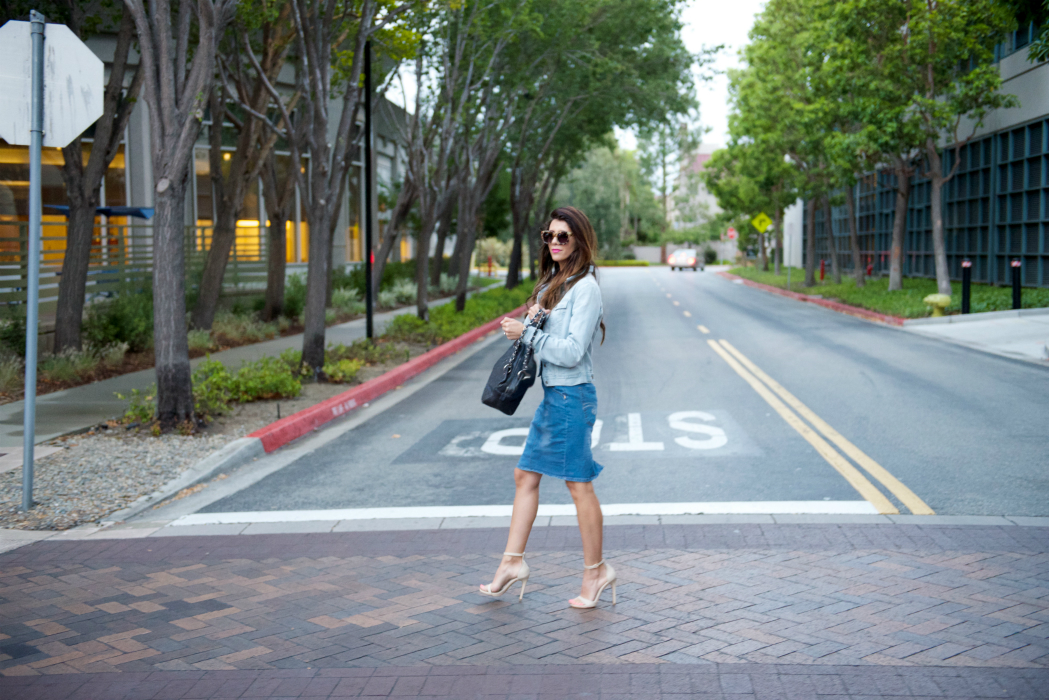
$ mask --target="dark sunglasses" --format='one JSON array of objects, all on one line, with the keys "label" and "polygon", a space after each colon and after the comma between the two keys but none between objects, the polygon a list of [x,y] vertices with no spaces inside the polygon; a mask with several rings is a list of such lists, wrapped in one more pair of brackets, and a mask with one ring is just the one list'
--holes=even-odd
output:
[{"label": "dark sunglasses", "polygon": [[544,230],[540,232],[540,236],[543,243],[548,245],[556,238],[557,243],[561,245],[565,245],[569,242],[572,232]]}]

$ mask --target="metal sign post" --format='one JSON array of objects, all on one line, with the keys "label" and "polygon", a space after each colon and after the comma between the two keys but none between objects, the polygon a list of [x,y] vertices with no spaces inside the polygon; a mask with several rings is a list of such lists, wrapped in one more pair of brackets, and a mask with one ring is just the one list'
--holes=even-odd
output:
[{"label": "metal sign post", "polygon": [[[30,14],[30,22],[10,21],[0,27],[0,45],[6,50],[0,67],[0,136],[10,145],[26,145],[30,146],[29,201],[29,230],[27,252],[27,308],[23,453],[23,510],[29,510],[33,504],[33,473],[38,325],[39,279],[42,225],[41,170],[42,147],[65,147],[103,115],[103,62],[65,25],[53,24],[47,29],[43,14],[33,10]],[[50,37],[45,46],[45,29]]]},{"label": "metal sign post", "polygon": [[31,15],[32,67],[32,91],[30,141],[30,165],[27,306],[23,442],[23,491],[22,508],[27,511],[32,507],[34,442],[38,325],[39,263],[42,228],[41,163],[43,132],[44,35],[45,17],[33,9]]}]

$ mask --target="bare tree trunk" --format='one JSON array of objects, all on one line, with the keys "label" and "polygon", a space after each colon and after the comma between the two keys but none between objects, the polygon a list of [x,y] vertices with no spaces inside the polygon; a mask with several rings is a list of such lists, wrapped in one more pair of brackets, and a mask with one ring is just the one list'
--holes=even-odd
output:
[{"label": "bare tree trunk", "polygon": [[889,280],[888,291],[902,290],[902,268],[903,242],[906,229],[907,210],[911,185],[912,168],[908,167],[904,159],[897,159],[895,166],[896,188],[896,196],[894,218],[891,242]]},{"label": "bare tree trunk", "polygon": [[765,233],[758,233],[758,242],[761,266],[763,271],[769,271],[769,261],[768,259],[766,241],[767,237]]},{"label": "bare tree trunk", "polygon": [[827,240],[831,262],[832,278],[835,284],[841,284],[841,275],[838,257],[837,246],[833,228],[833,221],[829,195],[826,195],[823,201],[825,225],[824,229]]},{"label": "bare tree trunk", "polygon": [[862,288],[865,284],[865,272],[862,263],[862,259],[858,237],[855,207],[855,199],[853,186],[846,187],[846,201],[849,223],[849,231],[855,282],[857,288]]},{"label": "bare tree trunk", "polygon": [[429,319],[428,308],[429,276],[429,246],[433,228],[432,223],[427,223],[421,229],[417,237],[416,252],[416,276],[417,298],[417,317],[425,321]]},{"label": "bare tree trunk", "polygon": [[[95,210],[100,200],[100,187],[96,186],[92,191],[85,192],[81,154],[81,142],[79,137],[63,150],[67,164],[64,171],[79,170],[79,178],[66,174],[67,194],[70,207],[68,219],[66,248],[59,280],[59,297],[56,314],[53,352],[58,353],[68,349],[80,349],[82,323],[92,239],[94,234]],[[77,164],[69,168],[72,162]]]},{"label": "bare tree trunk", "polygon": [[817,204],[817,198],[813,198],[809,201],[806,213],[806,225],[808,234],[806,240],[805,280],[804,285],[807,287],[815,286],[816,282],[815,277],[815,260],[816,256],[815,233],[815,211]]},{"label": "bare tree trunk", "polygon": [[330,236],[323,232],[330,231],[330,222],[327,217],[330,210],[323,208],[315,213],[311,222],[309,245],[309,265],[307,275],[306,301],[304,310],[305,322],[302,357],[305,365],[317,369],[323,367],[325,354],[325,315],[328,283],[327,274],[329,267],[331,253],[330,246]]},{"label": "bare tree trunk", "polygon": [[185,294],[184,225],[187,179],[185,175],[181,180],[172,182],[165,191],[156,193],[154,203],[153,251],[154,255],[153,279],[154,339],[155,365],[158,390],[157,401],[157,418],[162,426],[171,427],[193,419],[194,413],[186,322]]},{"label": "bare tree trunk", "polygon": [[284,173],[283,182],[278,183],[277,159],[271,150],[267,157],[262,179],[266,212],[269,223],[267,230],[267,283],[263,313],[264,320],[271,321],[282,315],[284,303],[287,254],[287,223],[290,218],[290,210],[294,201],[295,187],[295,176],[289,172]]},{"label": "bare tree trunk", "polygon": [[438,287],[440,282],[440,276],[443,266],[443,255],[448,232],[451,229],[454,211],[453,203],[449,203],[440,221],[437,231],[437,244],[433,256],[432,266],[430,276],[432,286]]},{"label": "bare tree trunk", "polygon": [[287,247],[286,220],[283,216],[283,211],[268,212],[269,225],[267,229],[267,284],[265,294],[265,305],[262,313],[264,321],[273,321],[281,315],[283,310],[285,287]]},{"label": "bare tree trunk", "polygon": [[523,240],[525,232],[529,225],[534,203],[535,178],[526,177],[524,167],[518,166],[513,169],[510,192],[513,235],[513,243],[508,268],[506,284],[506,289],[512,289],[520,283],[520,275],[523,259]]},{"label": "bare tree trunk", "polygon": [[926,154],[929,159],[931,187],[930,197],[932,225],[932,235],[935,269],[938,292],[949,296],[952,292],[944,238],[944,230],[942,196],[942,189],[944,184],[949,178],[944,177],[942,173],[942,157],[936,149],[935,143],[930,142],[926,149]]},{"label": "bare tree trunk", "polygon": [[782,230],[783,214],[783,209],[777,205],[774,211],[774,242],[775,246],[774,259],[774,274],[778,276],[781,272],[783,257],[783,234]]},{"label": "bare tree trunk", "polygon": [[469,281],[471,256],[474,249],[476,233],[477,218],[476,213],[479,203],[476,198],[474,188],[465,185],[460,193],[457,235],[457,248],[459,248],[458,269],[458,278],[456,290],[456,311],[462,311],[465,307],[466,298]]},{"label": "bare tree trunk", "polygon": [[125,9],[132,15],[137,31],[140,63],[139,70],[145,74],[143,96],[149,110],[155,210],[153,235],[154,341],[157,384],[157,416],[163,429],[194,418],[185,311],[185,199],[193,147],[199,133],[201,120],[214,74],[217,37],[232,17],[235,6],[232,0],[186,0],[179,5],[175,23],[165,4],[145,6],[141,0],[124,0]]}]

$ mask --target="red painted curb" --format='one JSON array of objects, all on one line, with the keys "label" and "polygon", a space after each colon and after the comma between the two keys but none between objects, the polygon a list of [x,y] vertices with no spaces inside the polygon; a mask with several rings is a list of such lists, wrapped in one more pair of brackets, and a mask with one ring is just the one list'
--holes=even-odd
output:
[{"label": "red painted curb", "polygon": [[815,304],[842,313],[861,318],[896,326],[903,326],[905,319],[894,316],[871,311],[863,308],[825,299],[816,299],[807,295],[756,282],[727,272],[716,272],[724,278],[734,280],[741,280],[745,285],[804,302]]},{"label": "red painted curb", "polygon": [[522,315],[528,308],[523,305],[425,353],[373,379],[324,401],[275,422],[248,435],[261,440],[265,452],[269,453],[307,433],[363,405],[376,399],[432,366],[441,360],[467,347],[499,327],[502,317]]}]

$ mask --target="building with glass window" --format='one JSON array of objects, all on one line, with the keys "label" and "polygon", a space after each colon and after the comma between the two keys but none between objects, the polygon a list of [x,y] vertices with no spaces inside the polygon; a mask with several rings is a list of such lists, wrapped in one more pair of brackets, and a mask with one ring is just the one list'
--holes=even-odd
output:
[{"label": "building with glass window", "polygon": [[[29,147],[12,146],[0,139],[0,280],[0,303],[24,302],[22,255],[25,249],[28,214]],[[151,266],[150,221],[125,217],[97,216],[87,298],[109,289],[111,279],[141,278]],[[131,115],[119,152],[107,171],[102,187],[100,206],[151,207],[153,190],[148,109],[141,99]],[[66,240],[66,216],[48,205],[68,205],[61,169],[64,161],[61,149],[44,148],[42,162],[42,188],[44,231],[41,283],[42,318],[46,318],[56,299]],[[268,225],[262,181],[248,189],[238,216],[236,240],[224,282],[228,288],[264,288]],[[216,215],[212,183],[209,131],[217,126],[206,117],[195,148],[187,199],[186,224],[187,270],[204,261]],[[401,138],[407,118],[403,109],[383,98],[374,111],[377,191],[376,218],[378,241],[388,218],[387,206],[404,174],[406,158]],[[362,148],[358,148],[349,174],[333,244],[334,265],[351,265],[363,260],[361,205],[363,199]],[[304,209],[308,198],[296,190],[293,212],[286,224],[288,274],[306,270],[310,233]],[[237,140],[236,127],[230,122],[222,125],[222,162],[229,162]],[[112,56],[114,39],[101,35],[85,42],[105,62]],[[410,258],[413,248],[411,240],[402,240],[393,250],[394,259]],[[289,152],[277,150],[278,167],[291,167]],[[341,114],[341,102],[331,102],[333,131]],[[91,128],[83,137],[85,159],[92,147]],[[290,66],[282,77],[294,78]],[[363,127],[363,108],[357,119]]]},{"label": "building with glass window", "polygon": [[[945,240],[951,277],[960,279],[962,260],[972,260],[974,281],[995,284],[1011,283],[1010,262],[1020,259],[1024,286],[1049,286],[1049,62],[1031,63],[1026,48],[1036,34],[1033,26],[1016,32],[995,50],[1003,81],[1002,92],[1017,96],[1021,106],[989,112],[971,140],[960,149],[958,169],[943,190]],[[856,217],[864,266],[870,264],[876,272],[887,274],[895,205],[895,184],[892,172],[882,171],[866,174],[855,187]],[[927,177],[913,177],[903,251],[903,275],[934,277],[931,212],[931,185]],[[832,250],[836,250],[844,270],[852,266],[847,209],[844,205],[833,207],[830,226],[825,222],[822,207],[815,209],[816,258],[828,261]],[[784,229],[786,263],[797,266],[805,264],[805,206],[801,201],[787,211]],[[956,165],[953,144],[945,143],[943,165],[945,174]],[[973,122],[961,124],[958,133],[966,136],[973,132]]]}]

